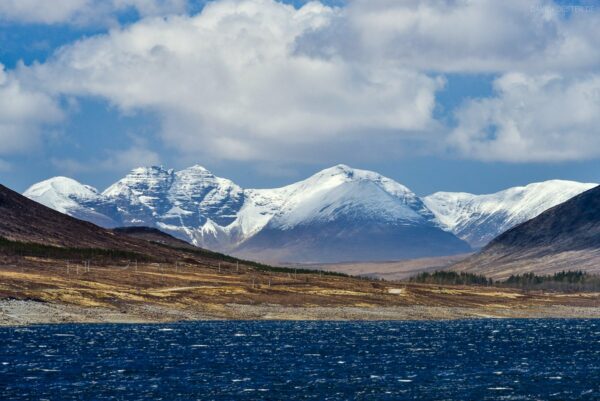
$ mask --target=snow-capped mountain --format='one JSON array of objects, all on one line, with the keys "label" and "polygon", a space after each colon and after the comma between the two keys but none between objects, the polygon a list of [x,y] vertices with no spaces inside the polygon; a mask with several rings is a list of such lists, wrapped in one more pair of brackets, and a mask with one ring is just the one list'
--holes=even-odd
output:
[{"label": "snow-capped mountain", "polygon": [[479,248],[484,246],[498,235],[517,225],[533,218],[545,211],[572,198],[577,195],[596,186],[598,184],[558,180],[552,180],[544,182],[530,184],[526,186],[510,188],[493,194],[479,195],[464,193],[438,192],[424,198],[424,202],[435,215],[442,227],[468,242],[473,248]]},{"label": "snow-capped mountain", "polygon": [[454,265],[453,270],[484,274],[495,279],[503,280],[516,273],[534,273],[538,275],[546,275],[574,269],[593,274],[600,274],[600,185],[545,211],[538,216],[500,235],[493,240],[480,252]]},{"label": "snow-capped mountain", "polygon": [[103,198],[96,188],[82,184],[70,178],[64,177],[55,177],[32,185],[23,195],[46,206],[79,219],[89,221],[95,224],[105,227],[114,227],[118,225],[117,221],[97,210],[98,208],[103,209]]},{"label": "snow-capped mountain", "polygon": [[153,226],[200,246],[263,260],[278,261],[304,261],[385,260],[460,253],[469,251],[469,246],[452,234],[440,229],[435,217],[422,200],[407,188],[390,179],[375,173],[339,165],[322,171],[303,181],[278,189],[242,189],[229,180],[217,177],[201,166],[195,166],[179,171],[168,170],[161,167],[138,168],[102,192],[68,179],[56,178],[36,184],[25,192],[25,196],[65,213],[109,227],[137,225]]},{"label": "snow-capped mountain", "polygon": [[432,221],[435,217],[418,197],[406,187],[390,179],[370,171],[353,169],[343,164],[324,170],[305,180],[274,191],[283,195],[278,198],[285,200],[281,206],[279,211],[268,225],[286,230],[301,225],[317,221],[332,221],[343,216],[350,219],[360,220],[364,218],[390,222],[403,222],[407,224],[417,222]]},{"label": "snow-capped mountain", "polygon": [[221,250],[225,250],[231,245],[229,235],[224,229],[236,220],[238,213],[244,202],[244,190],[229,180],[217,177],[201,166],[196,165],[180,171],[169,170],[154,166],[135,169],[125,177],[109,187],[102,194],[105,204],[112,205],[112,211],[107,211],[112,218],[118,221],[121,226],[135,225],[156,227],[200,246]]},{"label": "snow-capped mountain", "polygon": [[271,212],[275,211],[261,230],[241,244],[236,251],[241,255],[252,258],[268,256],[271,260],[290,260],[303,262],[353,260],[387,260],[468,252],[469,248],[465,243],[439,229],[432,213],[416,195],[407,188],[390,179],[373,172],[354,169],[342,164],[322,171],[303,181],[275,190],[254,191],[255,196],[275,200],[269,204]]}]

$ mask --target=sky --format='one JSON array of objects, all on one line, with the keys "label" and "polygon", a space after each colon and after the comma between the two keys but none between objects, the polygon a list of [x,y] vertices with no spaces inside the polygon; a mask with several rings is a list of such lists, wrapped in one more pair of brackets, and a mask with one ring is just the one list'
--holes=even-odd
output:
[{"label": "sky", "polygon": [[600,6],[597,2],[529,0],[346,0],[317,2],[260,0],[3,0],[0,4],[0,183],[22,192],[35,182],[57,175],[68,176],[102,190],[135,167],[154,164],[177,169],[198,164],[247,188],[277,187],[305,178],[324,168],[340,163],[379,172],[400,182],[422,196],[439,190],[485,193],[547,179],[566,179],[600,183]]}]

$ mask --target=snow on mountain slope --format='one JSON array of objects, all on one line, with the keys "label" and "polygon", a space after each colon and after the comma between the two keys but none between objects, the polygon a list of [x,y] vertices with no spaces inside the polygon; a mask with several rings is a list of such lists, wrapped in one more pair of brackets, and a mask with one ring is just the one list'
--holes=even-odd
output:
[{"label": "snow on mountain slope", "polygon": [[229,250],[236,239],[238,234],[227,228],[236,220],[237,216],[245,201],[244,190],[228,179],[217,177],[202,166],[197,165],[174,173],[174,180],[168,192],[168,198],[171,208],[158,219],[157,226],[163,230],[179,233],[181,237],[197,245],[218,250]]},{"label": "snow on mountain slope", "polygon": [[133,170],[122,179],[113,184],[102,193],[103,197],[116,207],[121,221],[124,226],[133,225],[140,225],[153,226],[156,219],[165,214],[171,207],[167,194],[174,180],[174,171],[165,169],[157,166],[137,168]]},{"label": "snow on mountain slope", "polygon": [[358,222],[367,219],[394,222],[403,222],[407,224],[423,223],[434,218],[419,198],[406,187],[376,173],[363,170],[353,169],[344,165],[339,165],[320,172],[306,180],[290,185],[279,190],[285,200],[271,222],[271,226],[286,229],[316,221],[332,221],[341,216],[351,218]]},{"label": "snow on mountain slope", "polygon": [[35,201],[53,209],[80,219],[90,221],[98,225],[109,227],[117,225],[111,218],[94,209],[95,204],[100,202],[102,195],[94,188],[67,177],[55,177],[35,184],[25,191],[23,195]]},{"label": "snow on mountain slope", "polygon": [[236,220],[237,213],[243,204],[244,197],[243,190],[230,180],[214,176],[211,172],[201,166],[196,165],[175,173],[175,178],[169,192],[169,200],[176,210],[184,210],[183,214],[174,209],[167,212],[174,216],[181,216],[183,224],[192,223],[210,218],[214,223],[224,227]]},{"label": "snow on mountain slope", "polygon": [[549,275],[563,271],[576,270],[594,274],[600,274],[600,185],[582,193],[560,204],[545,211],[538,216],[500,235],[493,240],[480,252],[455,264],[451,269],[486,275],[497,280],[506,279],[514,274],[534,273],[538,275]]},{"label": "snow on mountain slope", "polygon": [[194,166],[180,171],[168,170],[157,166],[136,168],[101,193],[94,189],[67,178],[59,177],[36,184],[26,191],[24,195],[45,205],[62,212],[106,227],[123,226],[149,226],[159,228],[197,245],[223,249],[229,247],[230,235],[226,227],[236,220],[238,213],[244,202],[244,194],[242,189],[229,180],[217,177],[201,166]]},{"label": "snow on mountain slope", "polygon": [[322,171],[303,181],[280,188],[272,189],[251,189],[245,190],[246,201],[238,213],[236,221],[229,227],[230,231],[235,230],[242,233],[241,237],[247,239],[269,224],[284,229],[311,222],[332,220],[336,215],[353,210],[356,218],[360,217],[356,212],[361,208],[364,216],[369,215],[373,218],[381,218],[387,220],[404,220],[408,221],[431,220],[435,218],[418,197],[407,188],[389,179],[372,172],[354,169],[342,164]]},{"label": "snow on mountain slope", "polygon": [[243,256],[278,261],[310,262],[314,261],[385,260],[414,257],[426,255],[452,254],[469,251],[469,247],[463,242],[439,229],[436,224],[435,217],[418,197],[407,188],[374,172],[354,169],[344,165],[339,165],[320,172],[301,182],[262,194],[270,199],[272,208],[263,208],[264,216],[273,215],[265,226],[236,249],[237,253]]},{"label": "snow on mountain slope", "polygon": [[230,235],[226,227],[236,220],[238,213],[244,202],[244,194],[241,188],[229,180],[217,177],[203,167],[196,165],[180,171],[169,170],[155,166],[134,169],[131,173],[104,191],[102,195],[110,202],[116,205],[123,225],[139,225],[154,226],[200,246],[223,250],[229,248]]},{"label": "snow on mountain slope", "polygon": [[100,196],[97,190],[93,187],[84,185],[70,178],[64,177],[55,177],[35,184],[25,191],[24,195],[30,198],[35,197],[37,202],[56,210],[65,213],[70,209],[78,206],[78,201],[98,198]]},{"label": "snow on mountain slope", "polygon": [[464,193],[438,192],[424,198],[424,202],[434,214],[442,227],[468,242],[472,246],[476,248],[482,247],[498,235],[515,226],[533,218],[552,207],[562,203],[583,192],[596,186],[597,184],[558,180],[552,180],[544,182],[530,184],[526,186],[510,188],[493,194],[479,195]]},{"label": "snow on mountain slope", "polygon": [[238,213],[236,221],[228,227],[230,234],[237,238],[240,243],[251,237],[265,227],[270,221],[280,210],[287,198],[288,194],[285,188],[277,189],[248,189],[244,191],[246,198],[244,204]]}]

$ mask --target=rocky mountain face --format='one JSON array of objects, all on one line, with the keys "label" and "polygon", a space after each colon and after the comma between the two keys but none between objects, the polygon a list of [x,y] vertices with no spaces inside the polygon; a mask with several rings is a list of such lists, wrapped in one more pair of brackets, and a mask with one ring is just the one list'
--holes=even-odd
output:
[{"label": "rocky mountain face", "polygon": [[491,195],[439,192],[421,199],[406,187],[377,173],[339,165],[319,172],[305,180],[277,189],[244,189],[229,180],[216,176],[201,166],[195,166],[179,171],[155,167],[137,168],[102,192],[65,177],[58,177],[33,185],[23,195],[63,213],[107,227],[136,226],[154,227],[201,247],[263,261],[276,262],[326,262],[394,260],[459,254],[481,247],[503,232],[596,185],[556,180],[512,188]]},{"label": "rocky mountain face", "polygon": [[427,206],[436,216],[442,227],[466,241],[474,248],[480,248],[484,246],[500,234],[517,225],[533,218],[552,207],[562,203],[583,192],[596,186],[598,184],[556,180],[546,181],[525,186],[512,188],[492,194],[480,195],[465,193],[438,192],[424,198],[424,202]]},{"label": "rocky mountain face", "polygon": [[283,188],[262,190],[241,188],[229,180],[217,177],[202,167],[195,166],[179,171],[167,170],[160,167],[138,168],[102,192],[63,177],[58,177],[36,184],[26,191],[24,195],[54,209],[107,227],[124,226],[148,226],[155,227],[202,247],[270,261],[311,262],[357,260],[384,260],[464,253],[470,250],[468,244],[440,228],[435,216],[418,196],[402,185],[376,173],[339,165],[322,171],[307,179]]},{"label": "rocky mountain face", "polygon": [[538,216],[507,231],[496,238],[479,253],[454,266],[456,270],[475,272],[497,278],[506,278],[511,274],[533,272],[540,274],[549,274],[565,270],[582,270],[590,272],[600,273],[600,187],[596,187],[578,195],[571,199],[542,213]]}]

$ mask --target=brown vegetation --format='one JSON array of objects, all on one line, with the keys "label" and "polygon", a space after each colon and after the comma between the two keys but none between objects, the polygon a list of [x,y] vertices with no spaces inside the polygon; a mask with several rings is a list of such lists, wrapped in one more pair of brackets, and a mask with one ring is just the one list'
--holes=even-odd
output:
[{"label": "brown vegetation", "polygon": [[[415,308],[471,308],[474,316],[494,315],[498,310],[507,311],[514,310],[517,315],[527,308],[562,306],[599,308],[600,294],[577,294],[559,295],[540,292],[526,292],[517,290],[467,286],[443,286],[422,284],[385,282],[315,273],[273,272],[260,271],[251,266],[225,262],[218,264],[177,262],[173,263],[136,263],[123,260],[106,265],[79,261],[55,260],[27,257],[23,258],[5,258],[0,265],[0,299],[14,299],[94,309],[99,308],[125,313],[150,307],[154,314],[145,318],[157,321],[192,318],[199,316],[218,318],[256,318],[257,316],[240,312],[245,307],[278,306],[279,318],[294,318],[293,308],[326,308],[342,312],[349,307],[367,311],[393,307]],[[230,309],[230,305],[239,305],[238,309]]]}]

